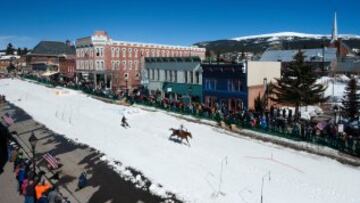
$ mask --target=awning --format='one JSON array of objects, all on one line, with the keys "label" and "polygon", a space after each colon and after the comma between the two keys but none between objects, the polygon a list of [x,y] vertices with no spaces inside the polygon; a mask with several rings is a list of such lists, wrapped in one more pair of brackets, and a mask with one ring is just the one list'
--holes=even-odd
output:
[{"label": "awning", "polygon": [[43,76],[48,77],[59,73],[59,71],[48,71],[42,74],[40,75]]},{"label": "awning", "polygon": [[168,93],[174,93],[178,94],[187,95],[197,96],[201,97],[202,93],[202,86],[200,85],[195,84],[177,83],[165,82],[163,86],[163,90]]}]

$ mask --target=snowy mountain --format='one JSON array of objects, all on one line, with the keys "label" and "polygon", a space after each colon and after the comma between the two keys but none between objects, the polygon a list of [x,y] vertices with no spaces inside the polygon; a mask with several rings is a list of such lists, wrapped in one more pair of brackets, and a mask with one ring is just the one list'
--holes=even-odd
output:
[{"label": "snowy mountain", "polygon": [[[282,39],[283,40],[292,40],[296,38],[300,38],[311,39],[309,38],[316,39],[330,39],[331,37],[331,35],[318,34],[312,34],[293,32],[280,32],[276,33],[273,33],[257,35],[245,36],[233,38],[231,40],[241,41],[244,40],[252,39],[267,38],[268,41],[273,41]],[[339,37],[343,39],[360,39],[360,35],[344,34],[339,36]]]},{"label": "snowy mountain", "polygon": [[[311,34],[292,32],[278,32],[280,33],[275,33],[255,35],[248,36],[236,37],[231,39],[227,39],[201,42],[194,44],[198,46],[206,48],[210,52],[216,53],[243,52],[241,51],[252,52],[258,54],[269,48],[290,49],[318,48],[320,48],[325,44],[329,44],[331,36],[322,34]],[[360,35],[350,34],[343,34],[338,36],[351,48],[360,49]]]}]

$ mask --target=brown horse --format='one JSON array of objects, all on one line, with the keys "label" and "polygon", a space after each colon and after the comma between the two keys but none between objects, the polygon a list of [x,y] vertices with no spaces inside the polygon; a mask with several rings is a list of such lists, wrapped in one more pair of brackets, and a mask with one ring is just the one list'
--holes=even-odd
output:
[{"label": "brown horse", "polygon": [[172,133],[169,138],[170,139],[175,136],[181,140],[182,143],[183,139],[185,139],[190,146],[190,144],[188,138],[188,137],[192,138],[192,134],[189,132],[184,130],[171,128],[168,130],[172,131]]}]

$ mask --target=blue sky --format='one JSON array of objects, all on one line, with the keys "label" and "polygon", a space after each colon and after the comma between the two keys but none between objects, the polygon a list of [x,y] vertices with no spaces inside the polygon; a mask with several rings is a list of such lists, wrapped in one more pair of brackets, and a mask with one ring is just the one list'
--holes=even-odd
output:
[{"label": "blue sky", "polygon": [[69,39],[73,41],[78,38],[90,35],[94,30],[106,30],[113,39],[120,40],[161,43],[179,45],[189,45],[195,42],[211,40],[231,38],[240,36],[285,31],[325,34],[330,34],[334,10],[338,10],[339,33],[360,34],[360,0],[221,0],[183,0],[179,1],[165,0],[66,0],[59,1],[52,0],[1,0],[1,13],[0,48],[4,47],[9,41],[18,46],[31,48],[41,40],[64,40]]}]

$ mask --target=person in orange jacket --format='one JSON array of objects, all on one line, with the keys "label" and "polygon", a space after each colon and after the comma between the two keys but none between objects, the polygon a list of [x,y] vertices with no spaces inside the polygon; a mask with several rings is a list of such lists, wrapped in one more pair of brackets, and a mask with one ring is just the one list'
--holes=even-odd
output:
[{"label": "person in orange jacket", "polygon": [[39,200],[43,193],[44,193],[49,190],[52,186],[48,183],[44,181],[46,180],[43,180],[43,181],[35,186],[35,189],[36,199]]}]

